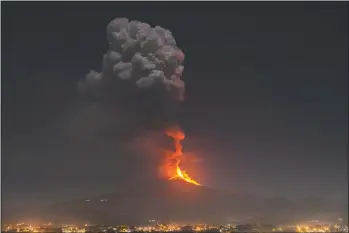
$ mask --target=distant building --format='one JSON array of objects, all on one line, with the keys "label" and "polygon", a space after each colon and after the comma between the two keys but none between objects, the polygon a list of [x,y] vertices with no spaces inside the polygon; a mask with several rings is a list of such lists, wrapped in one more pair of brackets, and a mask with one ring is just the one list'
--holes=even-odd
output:
[{"label": "distant building", "polygon": [[185,226],[181,227],[181,231],[184,232],[194,232],[193,229],[193,227],[188,225],[189,226]]}]

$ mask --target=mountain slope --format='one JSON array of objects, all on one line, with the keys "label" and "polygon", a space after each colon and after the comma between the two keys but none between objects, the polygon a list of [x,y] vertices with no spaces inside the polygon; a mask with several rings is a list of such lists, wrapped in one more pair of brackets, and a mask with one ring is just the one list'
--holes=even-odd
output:
[{"label": "mountain slope", "polygon": [[71,222],[107,224],[123,223],[128,224],[144,223],[151,219],[156,219],[165,221],[188,222],[225,222],[235,218],[261,219],[271,222],[288,221],[297,217],[301,218],[308,217],[318,214],[338,212],[338,208],[330,203],[323,201],[312,201],[308,200],[295,203],[285,198],[263,198],[251,195],[239,195],[222,192],[203,186],[198,186],[178,180],[171,181],[161,181],[157,183],[147,184],[139,184],[123,188],[116,192],[84,199],[80,199],[54,205],[49,208],[46,214],[47,218],[55,222],[63,222],[67,223]]}]

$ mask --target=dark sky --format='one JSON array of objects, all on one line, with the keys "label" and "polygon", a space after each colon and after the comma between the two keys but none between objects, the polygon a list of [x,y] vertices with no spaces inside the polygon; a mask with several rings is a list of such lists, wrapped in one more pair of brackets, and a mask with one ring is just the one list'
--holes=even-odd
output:
[{"label": "dark sky", "polygon": [[[150,170],[138,160],[117,149],[117,139],[93,135],[100,140],[89,141],[79,140],[87,131],[66,134],[82,119],[88,119],[86,124],[93,127],[101,122],[79,105],[76,99],[76,83],[91,69],[101,70],[102,55],[107,51],[108,45],[105,37],[107,24],[115,17],[125,17],[164,27],[171,30],[179,46],[186,54],[184,78],[187,89],[180,122],[187,135],[184,147],[194,153],[201,161],[194,176],[209,186],[241,192],[250,192],[266,195],[294,198],[316,196],[345,200],[347,196],[348,86],[348,12],[347,3],[322,3],[284,2],[276,3],[230,2],[215,4],[206,2],[184,3],[89,2],[31,3],[2,2],[2,194],[4,203],[26,203],[38,201],[54,201],[113,191],[138,179]],[[125,163],[133,164],[137,171],[126,177],[127,171],[122,169]]]}]

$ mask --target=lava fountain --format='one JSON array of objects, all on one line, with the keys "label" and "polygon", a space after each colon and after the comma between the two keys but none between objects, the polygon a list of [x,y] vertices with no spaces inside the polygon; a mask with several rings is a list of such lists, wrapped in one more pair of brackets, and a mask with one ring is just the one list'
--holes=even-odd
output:
[{"label": "lava fountain", "polygon": [[178,179],[185,181],[192,184],[200,186],[200,184],[189,176],[187,173],[180,168],[180,163],[183,155],[181,141],[184,140],[185,136],[183,131],[182,131],[178,128],[170,128],[165,131],[166,134],[174,140],[174,143],[175,151],[167,151],[166,155],[165,164],[168,177],[169,180]]}]

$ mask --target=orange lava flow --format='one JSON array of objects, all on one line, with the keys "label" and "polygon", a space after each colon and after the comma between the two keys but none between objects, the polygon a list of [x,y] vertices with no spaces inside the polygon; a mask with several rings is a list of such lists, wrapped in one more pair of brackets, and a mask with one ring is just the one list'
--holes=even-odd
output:
[{"label": "orange lava flow", "polygon": [[189,176],[185,171],[181,170],[180,166],[180,162],[183,155],[181,142],[185,137],[184,133],[179,129],[177,128],[173,128],[166,130],[166,132],[167,136],[172,137],[174,141],[175,151],[169,151],[166,159],[166,163],[169,179],[169,180],[176,179],[180,179],[192,184],[200,186],[200,184]]}]

